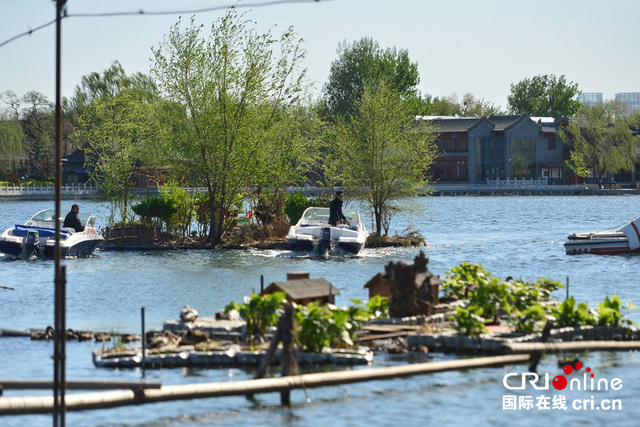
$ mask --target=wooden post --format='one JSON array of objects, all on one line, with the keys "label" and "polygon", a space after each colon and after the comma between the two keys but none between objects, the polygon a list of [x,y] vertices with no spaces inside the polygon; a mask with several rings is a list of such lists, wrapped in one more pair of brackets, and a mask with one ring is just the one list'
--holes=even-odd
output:
[{"label": "wooden post", "polygon": [[262,294],[264,290],[264,274],[261,274],[260,283],[260,294]]},{"label": "wooden post", "polygon": [[[529,372],[535,372],[540,359],[542,354],[540,351],[533,351],[531,355],[529,363]],[[551,330],[553,326],[553,322],[547,321],[541,335],[540,342],[542,343],[547,342],[550,335]]]},{"label": "wooden post", "polygon": [[141,334],[142,350],[142,378],[145,378],[146,360],[146,341],[145,320],[145,306],[141,307],[141,330],[142,336]]},{"label": "wooden post", "polygon": [[[284,377],[297,374],[298,372],[298,367],[294,349],[295,339],[293,309],[292,305],[285,305],[283,314],[281,318],[281,323],[282,329],[279,333],[283,343],[283,350],[281,354],[281,376]],[[281,391],[281,405],[290,405],[290,389]]]}]

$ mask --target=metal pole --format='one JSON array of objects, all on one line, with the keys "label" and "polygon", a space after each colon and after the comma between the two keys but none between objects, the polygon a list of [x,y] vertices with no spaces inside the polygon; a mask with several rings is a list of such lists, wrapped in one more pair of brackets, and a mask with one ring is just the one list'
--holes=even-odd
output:
[{"label": "metal pole", "polygon": [[141,334],[142,350],[142,378],[146,377],[145,376],[146,358],[146,342],[145,319],[145,306],[141,307],[141,330],[142,336]]},{"label": "metal pole", "polygon": [[262,294],[264,290],[264,274],[261,274],[260,285],[260,293]]},{"label": "metal pole", "polygon": [[60,204],[61,198],[61,186],[62,176],[61,172],[62,154],[62,124],[61,101],[61,17],[66,0],[56,0],[56,69],[55,84],[56,88],[55,125],[55,209],[56,219],[55,223],[54,278],[54,315],[55,333],[54,356],[54,426],[65,426],[65,342],[66,338],[65,317],[65,270],[60,267],[61,252],[60,247],[60,236],[61,226],[59,221],[61,214]]},{"label": "metal pole", "polygon": [[570,283],[569,276],[567,276],[566,281],[566,300],[570,299],[569,298],[570,292]]}]

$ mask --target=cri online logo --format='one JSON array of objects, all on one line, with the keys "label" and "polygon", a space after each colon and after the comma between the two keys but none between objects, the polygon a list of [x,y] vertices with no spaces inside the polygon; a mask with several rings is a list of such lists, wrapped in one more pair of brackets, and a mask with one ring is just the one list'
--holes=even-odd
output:
[{"label": "cri online logo", "polygon": [[[554,377],[552,383],[553,387],[557,390],[563,390],[567,387],[568,383],[567,378],[563,375],[559,375]],[[570,365],[565,365],[563,369],[564,374],[569,375],[573,373],[574,368]],[[580,370],[583,365],[579,362],[575,362],[575,370]],[[587,367],[585,372],[591,372],[591,368]],[[591,373],[590,375],[592,379],[595,375]]]},{"label": "cri online logo", "polygon": [[[623,381],[619,378],[614,378],[610,380],[603,378],[595,380],[595,376],[590,367],[586,367],[585,371],[582,378],[576,377],[569,380],[564,376],[573,374],[575,369],[576,373],[583,367],[582,363],[576,362],[574,366],[566,364],[563,369],[564,375],[558,375],[554,377],[551,383],[554,388],[559,391],[564,390],[568,386],[570,390],[621,390]],[[528,382],[535,390],[549,390],[549,373],[543,375],[544,380],[541,385],[539,384],[540,376],[536,373],[520,373],[507,373],[503,378],[503,385],[510,390],[525,390]],[[510,377],[515,379],[520,376],[520,384],[516,385],[509,384]]]}]

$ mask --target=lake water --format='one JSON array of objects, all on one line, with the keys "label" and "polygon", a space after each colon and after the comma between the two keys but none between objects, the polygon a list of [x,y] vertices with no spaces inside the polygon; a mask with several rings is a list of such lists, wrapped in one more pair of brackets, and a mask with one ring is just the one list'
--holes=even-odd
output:
[{"label": "lake water", "polygon": [[[503,396],[510,393],[525,397],[532,392],[509,392],[502,384],[503,374],[512,371],[522,372],[523,366],[462,371],[406,378],[292,392],[292,406],[280,407],[278,394],[259,395],[254,402],[238,397],[171,402],[113,409],[66,413],[68,426],[173,425],[403,425],[437,421],[445,425],[530,425],[572,423],[636,425],[640,414],[640,359],[635,352],[581,354],[581,360],[602,378],[622,378],[624,387],[618,391],[570,392],[572,399],[620,399],[623,409],[615,411],[585,410],[503,410]],[[391,234],[411,226],[425,236],[430,271],[440,275],[464,261],[480,263],[497,276],[535,280],[541,276],[570,283],[570,294],[594,307],[608,295],[615,294],[640,306],[637,294],[640,270],[640,256],[566,256],[562,246],[568,234],[579,231],[598,231],[616,226],[640,214],[640,196],[498,196],[494,197],[439,197],[414,199],[417,212],[409,219],[399,218],[392,224]],[[306,270],[314,277],[324,277],[342,291],[336,303],[348,306],[350,298],[367,299],[364,284],[391,261],[411,262],[421,249],[396,248],[377,250],[366,249],[357,257],[323,259],[298,256],[287,251],[235,251],[99,252],[92,258],[67,260],[67,326],[72,329],[129,332],[140,331],[140,307],[145,307],[147,329],[160,328],[165,320],[177,319],[181,308],[188,303],[203,316],[211,316],[229,303],[260,289],[260,274],[264,274],[266,284],[285,279],[288,271]],[[53,261],[12,261],[4,259],[0,261],[0,284],[16,290],[0,290],[0,329],[43,328],[53,323]],[[19,338],[0,338],[0,378],[25,379],[53,379],[52,343]],[[67,346],[67,379],[140,379],[139,370],[100,370],[92,365],[91,351],[100,344],[69,342]],[[240,369],[167,369],[147,371],[147,379],[175,384],[251,379],[252,372]],[[0,202],[0,230],[24,221],[39,209],[52,208],[52,203],[27,201],[23,202]],[[1,426],[51,425],[52,415],[0,417]],[[81,212],[97,214],[103,226],[109,213],[108,204],[81,200]],[[549,372],[551,377],[560,374],[556,356],[547,356],[540,363],[539,372]],[[373,367],[407,363],[407,358],[377,355]],[[433,353],[428,360],[450,360],[459,356]],[[6,391],[5,396],[30,395],[39,393]],[[630,317],[640,323],[637,310]],[[63,202],[64,213],[72,203]],[[556,297],[564,298],[564,289]]]}]

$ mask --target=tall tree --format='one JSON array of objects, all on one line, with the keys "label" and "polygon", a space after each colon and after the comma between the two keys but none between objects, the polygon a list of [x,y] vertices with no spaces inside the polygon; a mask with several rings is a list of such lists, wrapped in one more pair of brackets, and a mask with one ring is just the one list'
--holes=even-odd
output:
[{"label": "tall tree", "polygon": [[377,87],[367,86],[361,100],[356,102],[356,113],[352,120],[341,119],[331,127],[328,135],[331,157],[327,165],[327,174],[334,182],[343,186],[353,194],[361,193],[370,206],[374,219],[376,233],[381,236],[384,220],[398,209],[394,204],[406,197],[415,195],[428,181],[426,173],[436,153],[435,140],[437,136],[421,123],[415,123],[411,115],[407,113],[407,104],[401,99],[401,95],[394,91],[386,83]]},{"label": "tall tree", "polygon": [[450,116],[456,115],[467,116],[487,117],[493,114],[502,114],[501,110],[492,103],[483,99],[479,99],[471,93],[465,93],[460,102],[456,93],[447,96],[434,98],[432,102],[433,108],[433,115]]},{"label": "tall tree", "polygon": [[123,221],[127,218],[130,197],[134,188],[138,186],[136,179],[140,171],[141,162],[146,162],[154,152],[152,145],[155,140],[157,129],[161,124],[157,122],[154,104],[144,101],[137,92],[124,92],[115,96],[102,97],[94,100],[81,117],[80,125],[73,137],[80,141],[90,141],[85,147],[85,165],[92,179],[119,210]]},{"label": "tall tree", "polygon": [[[260,173],[261,158],[264,147],[263,136],[271,131],[281,117],[279,113],[296,104],[303,92],[306,70],[300,69],[305,53],[291,28],[278,39],[274,38],[270,31],[261,35],[250,22],[236,12],[235,8],[230,8],[226,15],[213,23],[208,38],[203,37],[202,28],[192,21],[189,27],[182,31],[180,21],[174,26],[159,47],[153,49],[155,60],[154,73],[163,91],[170,100],[175,102],[184,110],[183,121],[174,127],[179,130],[173,142],[177,148],[176,159],[188,165],[194,182],[207,187],[210,197],[210,239],[213,244],[221,243],[224,231],[226,215],[236,196],[246,189]],[[279,55],[274,52],[276,45],[280,48]]]},{"label": "tall tree", "polygon": [[526,78],[515,84],[511,84],[511,93],[507,98],[509,111],[513,114],[527,114],[530,116],[561,117],[572,117],[577,113],[581,106],[578,100],[579,91],[577,83],[567,82],[564,74],[558,78],[554,75],[539,75],[531,78]]},{"label": "tall tree", "polygon": [[[313,108],[309,106],[299,106],[278,111],[278,116],[276,121],[269,131],[263,134],[263,149],[259,151],[257,173],[254,179],[254,195],[258,198],[263,212],[259,219],[276,220],[284,219],[283,210],[283,205],[288,195],[288,187],[295,185],[301,185],[306,173],[313,169],[317,156],[317,143],[320,124]],[[278,223],[283,225],[278,231],[288,231],[288,223],[283,220]]]},{"label": "tall tree", "polygon": [[615,103],[604,103],[591,107],[583,107],[578,118],[573,119],[565,129],[560,129],[559,134],[564,143],[571,147],[572,152],[567,164],[578,176],[586,177],[590,170],[595,180],[601,180],[608,174],[612,175],[620,172],[633,170],[637,157],[637,151],[640,146],[640,141],[638,137],[633,135],[626,120],[622,118],[615,119],[616,109]]},{"label": "tall tree", "polygon": [[331,65],[329,79],[324,88],[329,113],[334,116],[339,116],[347,118],[356,112],[356,103],[362,98],[365,86],[375,86],[384,81],[395,91],[407,99],[416,97],[419,78],[417,63],[410,61],[408,51],[404,49],[388,48],[383,50],[375,40],[366,37],[350,44],[345,41],[337,46],[338,59],[334,60]]},{"label": "tall tree", "polygon": [[133,91],[137,93],[140,99],[150,101],[157,97],[158,93],[157,88],[153,80],[148,76],[140,72],[129,75],[126,74],[124,69],[118,61],[114,61],[109,68],[100,73],[96,72],[91,73],[82,77],[80,84],[76,86],[73,97],[63,99],[63,103],[67,118],[77,125],[78,120],[94,100],[104,97],[113,97],[124,92],[129,92]]}]

